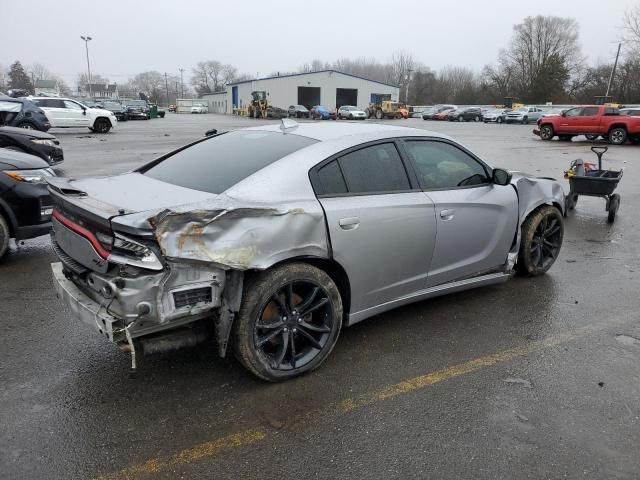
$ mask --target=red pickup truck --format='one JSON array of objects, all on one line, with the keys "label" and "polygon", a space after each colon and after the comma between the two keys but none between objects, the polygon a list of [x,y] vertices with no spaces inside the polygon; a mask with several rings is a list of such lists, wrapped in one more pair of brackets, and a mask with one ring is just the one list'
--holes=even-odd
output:
[{"label": "red pickup truck", "polygon": [[560,140],[569,140],[577,135],[585,135],[590,138],[596,138],[603,135],[611,144],[618,145],[624,144],[628,140],[635,144],[640,144],[640,117],[627,116],[621,115],[618,109],[614,107],[599,105],[601,106],[582,106],[569,109],[559,115],[549,115],[541,117],[537,123],[539,128],[534,130],[535,134],[540,136],[541,140],[551,140],[554,136],[558,136]]}]

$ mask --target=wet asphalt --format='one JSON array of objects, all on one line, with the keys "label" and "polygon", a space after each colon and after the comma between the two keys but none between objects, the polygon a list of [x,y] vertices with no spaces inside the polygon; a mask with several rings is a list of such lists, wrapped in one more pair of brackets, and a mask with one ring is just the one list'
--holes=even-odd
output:
[{"label": "wet asphalt", "polygon": [[[607,224],[603,199],[581,197],[575,212],[567,217],[564,245],[559,259],[547,275],[536,279],[515,278],[507,283],[422,302],[381,315],[344,330],[332,355],[320,370],[285,384],[266,384],[250,376],[233,359],[219,360],[212,345],[142,359],[137,378],[128,378],[129,358],[72,318],[54,294],[48,263],[56,261],[46,237],[19,244],[0,265],[0,479],[175,478],[539,479],[543,478],[630,479],[640,478],[640,248],[640,146],[612,147],[604,158],[608,168],[626,168],[620,185],[621,205],[615,224]],[[209,128],[233,129],[258,122],[227,116],[170,114],[164,119],[121,123],[116,131],[102,136],[83,130],[51,130],[62,142],[66,159],[60,173],[74,177],[124,172],[171,149],[197,139]],[[450,134],[493,165],[559,178],[572,158],[594,159],[586,140],[542,142],[531,134],[532,126],[441,123],[412,119],[394,122]]]}]

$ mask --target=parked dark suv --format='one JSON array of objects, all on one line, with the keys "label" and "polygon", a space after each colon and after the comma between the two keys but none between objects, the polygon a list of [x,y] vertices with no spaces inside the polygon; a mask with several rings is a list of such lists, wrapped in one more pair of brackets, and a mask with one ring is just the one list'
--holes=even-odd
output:
[{"label": "parked dark suv", "polygon": [[477,107],[463,107],[449,112],[448,117],[448,121],[480,121],[483,119],[482,110]]},{"label": "parked dark suv", "polygon": [[127,108],[127,114],[129,119],[142,119],[146,120],[150,119],[150,113],[148,103],[144,100],[127,100],[125,104]]},{"label": "parked dark suv", "polygon": [[44,160],[51,166],[60,164],[64,159],[63,150],[58,139],[54,136],[48,133],[35,130],[12,127],[0,127],[0,148],[36,155]]},{"label": "parked dark suv", "polygon": [[6,97],[0,97],[0,126],[9,126],[22,128],[39,130],[45,132],[51,127],[51,125],[43,110],[29,100]]},{"label": "parked dark suv", "polygon": [[128,120],[128,116],[127,107],[119,102],[113,101],[105,101],[97,108],[101,108],[113,112],[119,122]]},{"label": "parked dark suv", "polygon": [[47,234],[51,229],[52,205],[45,178],[56,175],[46,162],[36,156],[0,148],[0,259],[5,255],[9,247],[9,240],[13,238],[20,240],[32,238]]}]

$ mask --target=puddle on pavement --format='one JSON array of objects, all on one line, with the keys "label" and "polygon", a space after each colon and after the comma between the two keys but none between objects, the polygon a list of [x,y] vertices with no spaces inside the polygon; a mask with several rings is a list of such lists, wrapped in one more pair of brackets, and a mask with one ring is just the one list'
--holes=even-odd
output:
[{"label": "puddle on pavement", "polygon": [[630,346],[640,346],[640,339],[630,336],[622,334],[618,334],[620,335],[616,335],[616,340],[623,345]]}]

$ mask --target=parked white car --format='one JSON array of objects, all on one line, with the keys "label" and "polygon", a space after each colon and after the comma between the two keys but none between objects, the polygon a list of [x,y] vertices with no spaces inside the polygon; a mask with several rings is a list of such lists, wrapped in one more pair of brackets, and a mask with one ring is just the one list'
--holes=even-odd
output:
[{"label": "parked white car", "polygon": [[91,108],[78,101],[66,98],[50,97],[27,97],[34,103],[43,110],[50,123],[52,128],[86,127],[98,133],[106,133],[117,126],[117,120],[114,113],[107,110],[95,108]]},{"label": "parked white car", "polygon": [[366,113],[354,106],[343,106],[338,109],[337,115],[339,119],[350,119],[365,120],[367,117]]},{"label": "parked white car", "polygon": [[192,114],[197,113],[197,114],[208,113],[208,106],[203,104],[196,104],[192,106],[191,111]]}]

